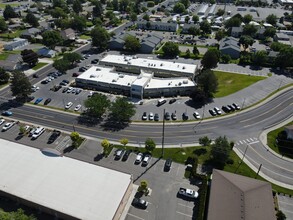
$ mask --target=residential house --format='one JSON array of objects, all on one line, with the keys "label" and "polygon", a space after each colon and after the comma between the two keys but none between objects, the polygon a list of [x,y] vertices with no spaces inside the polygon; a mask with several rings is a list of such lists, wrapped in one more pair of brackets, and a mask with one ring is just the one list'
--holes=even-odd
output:
[{"label": "residential house", "polygon": [[256,33],[256,38],[261,40],[265,39],[265,34],[264,36],[265,28],[261,27],[259,28],[258,29]]},{"label": "residential house", "polygon": [[198,29],[199,29],[199,25],[195,24],[183,24],[185,25],[181,26],[182,28],[181,33],[184,34],[188,34],[189,32],[189,28],[194,27]]},{"label": "residential house", "polygon": [[44,57],[51,58],[55,56],[57,52],[48,48],[44,47],[42,48],[40,48],[37,52],[37,53],[40,57]]},{"label": "residential house", "polygon": [[164,38],[161,36],[155,35],[155,34],[153,35],[149,35],[146,37],[142,39],[141,44],[140,52],[145,53],[152,53],[155,48],[159,45]]},{"label": "residential house", "polygon": [[237,38],[239,38],[241,36],[243,31],[243,27],[241,26],[239,27],[232,27],[231,32],[231,36]]},{"label": "residential house", "polygon": [[23,25],[19,23],[15,23],[17,24],[9,24],[8,26],[8,30],[14,30],[18,29]]},{"label": "residential house", "polygon": [[289,125],[291,126],[286,126],[285,129],[284,129],[287,135],[287,139],[289,139],[293,141],[293,125]]},{"label": "residential house", "polygon": [[0,60],[0,65],[4,70],[8,71],[12,71],[16,70],[21,69],[21,64],[20,62],[16,62],[4,60]]},{"label": "residential house", "polygon": [[221,40],[220,43],[219,49],[222,54],[224,54],[228,55],[233,59],[238,59],[240,57],[240,53],[241,51],[240,46],[238,40],[232,37],[228,37]]},{"label": "residential house", "polygon": [[10,51],[17,49],[24,46],[28,45],[28,40],[26,39],[18,38],[14,38],[13,41],[9,42],[8,43],[4,45],[4,49]]},{"label": "residential house", "polygon": [[290,39],[288,35],[284,33],[279,32],[277,33],[276,34],[274,38],[275,41],[288,45],[291,45]]},{"label": "residential house", "polygon": [[242,220],[240,219],[251,220],[261,219],[270,220],[276,220],[275,210],[271,184],[267,182],[223,171],[214,169],[212,175],[211,187],[210,192],[208,212],[207,220]]},{"label": "residential house", "polygon": [[128,36],[135,36],[134,34],[128,33],[121,33],[118,35],[116,35],[112,37],[108,45],[108,48],[112,50],[123,50],[124,48],[125,41],[123,40]]},{"label": "residential house", "polygon": [[138,21],[137,24],[137,28],[140,29],[154,30],[161,31],[167,31],[176,32],[178,29],[178,24],[176,23],[172,23],[156,21],[157,22],[149,21]]},{"label": "residential house", "polygon": [[23,31],[20,36],[23,38],[27,39],[31,39],[35,37],[41,33],[41,30],[37,28],[30,28],[28,29]]},{"label": "residential house", "polygon": [[64,40],[75,40],[76,36],[76,34],[74,30],[70,28],[63,30],[60,32],[61,36]]}]

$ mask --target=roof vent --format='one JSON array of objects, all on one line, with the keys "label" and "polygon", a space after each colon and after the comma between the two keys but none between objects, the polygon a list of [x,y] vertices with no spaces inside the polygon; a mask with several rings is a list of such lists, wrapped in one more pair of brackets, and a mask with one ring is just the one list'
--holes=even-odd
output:
[{"label": "roof vent", "polygon": [[97,68],[96,67],[96,71],[101,71],[101,69]]},{"label": "roof vent", "polygon": [[183,66],[182,69],[185,69],[185,66]]},{"label": "roof vent", "polygon": [[120,79],[121,78],[124,78],[124,75],[123,74],[119,74]]},{"label": "roof vent", "polygon": [[90,75],[90,78],[95,78],[95,75]]},{"label": "roof vent", "polygon": [[113,79],[112,82],[117,82],[117,80],[115,79]]},{"label": "roof vent", "polygon": [[183,84],[180,82],[177,84],[180,86]]},{"label": "roof vent", "polygon": [[163,66],[163,63],[161,63],[160,66]]}]

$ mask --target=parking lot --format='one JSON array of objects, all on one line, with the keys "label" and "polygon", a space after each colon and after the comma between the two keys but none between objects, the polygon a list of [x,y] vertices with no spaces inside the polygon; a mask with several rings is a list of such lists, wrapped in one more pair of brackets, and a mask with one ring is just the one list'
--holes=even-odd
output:
[{"label": "parking lot", "polygon": [[279,208],[286,216],[286,219],[293,219],[293,198],[289,197],[290,196],[281,195],[277,195]]}]

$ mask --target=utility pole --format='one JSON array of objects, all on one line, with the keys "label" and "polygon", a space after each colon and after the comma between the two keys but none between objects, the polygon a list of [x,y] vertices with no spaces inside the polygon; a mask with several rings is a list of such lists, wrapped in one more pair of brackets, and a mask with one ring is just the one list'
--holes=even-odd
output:
[{"label": "utility pole", "polygon": [[257,173],[255,177],[255,180],[257,178],[259,173],[262,166],[262,165],[261,163],[258,169]]},{"label": "utility pole", "polygon": [[161,155],[163,158],[164,154],[164,141],[165,127],[165,108],[163,111],[163,122],[162,137],[162,155]]},{"label": "utility pole", "polygon": [[234,173],[238,173],[237,172],[245,157],[247,150],[249,146],[250,145],[247,145],[242,158],[239,164]]},{"label": "utility pole", "polygon": [[245,97],[242,104],[241,111],[243,109],[246,98]]}]

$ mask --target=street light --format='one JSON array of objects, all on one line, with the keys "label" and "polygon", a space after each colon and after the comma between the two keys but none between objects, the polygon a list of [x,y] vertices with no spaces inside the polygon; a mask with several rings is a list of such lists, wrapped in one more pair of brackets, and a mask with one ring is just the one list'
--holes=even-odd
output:
[{"label": "street light", "polygon": [[165,108],[163,111],[163,121],[162,136],[162,155],[161,155],[163,158],[164,154],[164,141],[165,127]]}]

